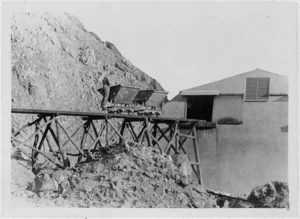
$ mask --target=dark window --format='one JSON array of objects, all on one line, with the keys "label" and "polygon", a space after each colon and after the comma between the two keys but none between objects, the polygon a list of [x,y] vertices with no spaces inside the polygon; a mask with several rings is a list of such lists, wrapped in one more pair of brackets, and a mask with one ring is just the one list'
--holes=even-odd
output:
[{"label": "dark window", "polygon": [[188,96],[187,99],[187,113],[186,117],[189,119],[196,119],[208,121],[212,121],[212,120],[213,100],[214,96]]},{"label": "dark window", "polygon": [[246,81],[246,89],[245,100],[248,101],[267,101],[269,97],[269,78],[247,78]]}]

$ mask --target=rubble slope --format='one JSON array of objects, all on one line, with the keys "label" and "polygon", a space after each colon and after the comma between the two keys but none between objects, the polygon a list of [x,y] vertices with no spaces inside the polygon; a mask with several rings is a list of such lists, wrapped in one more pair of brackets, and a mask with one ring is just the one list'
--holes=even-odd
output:
[{"label": "rubble slope", "polygon": [[157,208],[211,208],[218,207],[216,203],[216,199],[205,191],[201,186],[195,183],[183,184],[184,176],[173,163],[171,156],[165,154],[161,154],[159,150],[148,147],[141,147],[131,143],[123,145],[112,145],[110,148],[98,153],[93,160],[88,159],[76,167],[69,170],[56,170],[52,168],[46,168],[39,173],[36,177],[34,183],[25,190],[14,192],[14,196],[26,198],[28,202],[41,207],[51,206],[62,207],[114,207]]}]

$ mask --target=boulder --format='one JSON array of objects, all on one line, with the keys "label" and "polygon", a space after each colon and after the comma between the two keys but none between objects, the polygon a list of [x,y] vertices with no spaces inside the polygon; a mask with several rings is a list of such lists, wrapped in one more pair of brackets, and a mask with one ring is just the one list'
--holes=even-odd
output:
[{"label": "boulder", "polygon": [[56,191],[58,188],[58,184],[55,180],[50,177],[48,173],[42,172],[40,172],[35,178],[33,185],[32,190],[36,192],[49,191],[49,190]]},{"label": "boulder", "polygon": [[289,208],[289,191],[288,184],[285,182],[276,181],[272,181],[262,186],[259,186],[253,189],[248,197],[248,200],[251,201],[256,202],[264,207]]},{"label": "boulder", "polygon": [[191,183],[192,179],[192,169],[191,164],[186,154],[174,154],[172,157],[173,162],[174,164],[179,170],[182,175],[182,176],[181,180],[184,185]]}]

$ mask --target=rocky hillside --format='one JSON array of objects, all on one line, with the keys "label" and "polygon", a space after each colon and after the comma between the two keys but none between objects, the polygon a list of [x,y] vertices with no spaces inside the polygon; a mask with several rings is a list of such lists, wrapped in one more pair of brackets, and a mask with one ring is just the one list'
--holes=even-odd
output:
[{"label": "rocky hillside", "polygon": [[17,108],[51,109],[60,110],[100,111],[100,104],[102,96],[97,90],[102,86],[101,82],[104,76],[108,76],[113,84],[119,84],[147,89],[163,90],[159,83],[131,64],[131,62],[124,57],[112,43],[103,41],[94,33],[87,31],[79,20],[70,14],[66,13],[55,14],[43,13],[15,13],[12,17],[11,27],[12,95],[12,107]]}]

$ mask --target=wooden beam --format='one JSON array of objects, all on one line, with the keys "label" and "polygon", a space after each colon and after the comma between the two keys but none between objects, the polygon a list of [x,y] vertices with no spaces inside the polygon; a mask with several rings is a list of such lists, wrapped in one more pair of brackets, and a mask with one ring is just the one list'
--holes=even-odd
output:
[{"label": "wooden beam", "polygon": [[182,133],[178,133],[178,136],[192,139],[198,139],[196,137],[189,135],[187,135]]},{"label": "wooden beam", "polygon": [[138,138],[131,123],[132,122],[127,122],[127,123],[129,127],[129,132],[130,130],[132,137],[133,135],[134,141],[138,141]]},{"label": "wooden beam", "polygon": [[160,126],[156,124],[157,127],[161,134],[161,136],[157,139],[160,140],[164,137],[167,141],[168,143],[170,140],[166,135],[167,132],[174,127],[175,123],[173,123],[170,125],[169,126],[165,132],[159,127]]},{"label": "wooden beam", "polygon": [[87,150],[89,154],[91,148],[95,145],[96,145],[96,143],[100,140],[102,133],[107,126],[104,122],[100,128],[99,133],[98,131],[98,136],[93,143],[89,146],[88,146]]},{"label": "wooden beam", "polygon": [[[198,137],[197,139],[193,139],[194,144],[194,148],[195,156],[196,163],[201,163],[200,160],[199,146],[198,141]],[[199,175],[199,176],[198,180],[199,184],[203,186],[202,176],[201,172],[201,168],[200,165],[198,165],[196,166],[197,170],[197,171]],[[195,136],[197,136],[196,126],[193,130],[194,137]]]},{"label": "wooden beam", "polygon": [[144,127],[140,133],[138,137],[138,143],[139,145],[143,142],[144,134],[149,126],[150,126],[150,122],[148,125],[144,124]]},{"label": "wooden beam", "polygon": [[16,131],[14,135],[13,136],[15,137],[21,133],[21,131],[25,130],[24,129],[33,125],[36,123],[40,122],[42,119],[42,117],[39,117],[39,118],[32,122],[30,122],[26,124]]},{"label": "wooden beam", "polygon": [[151,134],[150,133],[150,137],[154,140],[152,141],[155,141],[161,153],[162,153],[162,150],[158,140]]},{"label": "wooden beam", "polygon": [[[33,150],[34,150],[39,153],[40,153],[50,161],[56,165],[58,167],[62,169],[64,169],[64,167],[63,166],[59,164],[54,161],[42,151],[39,150],[33,147],[26,145],[22,145],[24,146],[32,149]],[[19,149],[21,148],[19,146],[15,146]]]},{"label": "wooden beam", "polygon": [[23,146],[21,145],[27,146],[25,144],[33,137],[39,132],[40,132],[40,131],[43,127],[47,125],[54,120],[58,118],[54,118],[52,119],[46,123],[44,124],[40,127],[39,128],[39,129],[34,132],[29,138],[26,139],[28,140],[26,140],[21,143],[17,145],[16,146],[16,147]]},{"label": "wooden beam", "polygon": [[124,140],[124,138],[114,126],[109,120],[107,120],[109,125],[110,125],[119,136],[119,137],[123,139],[121,140]]},{"label": "wooden beam", "polygon": [[203,164],[195,162],[191,162],[191,161],[189,162],[193,165],[203,166]]},{"label": "wooden beam", "polygon": [[[168,151],[172,143],[173,145],[174,143],[174,141],[177,135],[177,132],[178,122],[176,122],[175,125],[173,132],[173,135],[166,148],[165,149],[165,153],[169,154],[169,151]],[[173,146],[173,150],[174,149],[177,154],[178,152]]]},{"label": "wooden beam", "polygon": [[[55,115],[59,116],[60,115],[69,116],[90,117],[89,119],[93,119],[93,120],[98,118],[101,117],[105,120],[105,117],[116,118],[120,118],[137,119],[144,120],[145,116],[133,115],[116,114],[112,113],[108,113],[90,112],[86,112],[66,111],[48,110],[28,109],[20,109],[12,108],[11,111],[12,113],[31,114],[39,114],[45,116]],[[145,117],[151,118],[154,122],[161,123],[174,122],[178,120],[178,118],[164,117],[155,117],[147,116]],[[205,122],[204,120],[186,119],[180,119],[180,121],[185,122],[196,121],[200,121]]]},{"label": "wooden beam", "polygon": [[[34,140],[33,147],[36,148],[37,148],[37,146],[39,142],[39,136],[40,138],[39,133],[39,132],[35,135]],[[37,153],[35,150],[32,150],[32,167],[34,166],[36,161]],[[35,125],[36,125],[35,129],[36,131],[39,130],[39,122],[36,122]]]},{"label": "wooden beam", "polygon": [[109,146],[109,132],[108,119],[106,115],[105,120],[106,134],[105,133],[106,141],[106,146]]},{"label": "wooden beam", "polygon": [[98,134],[97,131],[97,130],[92,120],[90,122],[92,126],[95,136],[98,137],[98,135],[96,134]]},{"label": "wooden beam", "polygon": [[145,123],[147,126],[146,132],[144,133],[146,133],[146,137],[148,142],[148,144],[152,149],[153,146],[150,135],[149,127],[150,129],[151,124],[148,119],[149,118],[145,118]]},{"label": "wooden beam", "polygon": [[[96,128],[93,122],[93,120],[91,120],[91,124],[93,128],[94,133],[96,137],[97,139],[98,137],[98,133]],[[94,150],[97,146],[97,143],[98,143],[101,148],[102,146],[102,145],[99,139],[96,144],[95,145]],[[102,126],[101,124],[100,131],[102,127]],[[92,140],[94,141],[93,137]]]},{"label": "wooden beam", "polygon": [[[187,135],[189,135],[193,132],[194,128],[198,125],[198,122],[194,122],[194,123],[189,131]],[[187,139],[185,136],[184,140],[180,141],[182,142],[179,141],[179,150],[180,150]]]},{"label": "wooden beam", "polygon": [[57,135],[57,143],[59,150],[61,153],[62,158],[64,166],[64,168],[68,167],[65,165],[67,160],[67,158],[65,154],[63,149],[62,148],[60,143],[61,141],[61,136],[59,130],[59,124],[57,120],[55,120],[55,124]]},{"label": "wooden beam", "polygon": [[182,150],[187,156],[192,165],[191,166],[198,180],[198,182],[202,180],[201,179],[197,171],[192,163],[192,162],[188,155],[183,147],[181,148]]},{"label": "wooden beam", "polygon": [[64,132],[71,142],[76,148],[82,156],[83,155],[84,155],[83,151],[77,146],[69,135],[59,122],[58,123],[58,124]]},{"label": "wooden beam", "polygon": [[[48,120],[52,122],[50,123],[49,130],[52,136],[58,147],[59,147],[59,143],[54,131],[51,127],[51,124],[56,121],[54,120],[51,121],[51,120],[52,119]],[[46,118],[44,118],[44,121],[47,122]],[[50,117],[53,118],[58,118],[56,117]]]},{"label": "wooden beam", "polygon": [[[55,157],[56,156],[58,158],[57,150],[56,152],[51,145],[50,141],[47,135],[45,137],[46,139],[47,145],[48,143],[49,151],[53,153]],[[44,134],[42,130],[41,132],[43,134]],[[62,162],[60,160],[57,161]]]},{"label": "wooden beam", "polygon": [[155,122],[152,129],[153,130],[151,136],[155,138],[156,139],[152,141],[152,145],[155,146],[157,143],[158,145],[158,142],[156,138],[157,134],[157,125]]},{"label": "wooden beam", "polygon": [[89,133],[89,129],[86,134],[88,134],[93,141],[94,139],[94,138],[90,132]]},{"label": "wooden beam", "polygon": [[[78,132],[81,127],[85,125],[85,122],[83,123],[72,133],[71,137],[72,137]],[[62,148],[71,140],[67,139],[62,145]]]},{"label": "wooden beam", "polygon": [[[126,119],[123,119],[123,120],[120,132],[121,135],[124,136],[124,132],[126,127]],[[124,140],[125,139],[120,137],[119,139],[119,143],[122,143]]]},{"label": "wooden beam", "polygon": [[85,149],[84,148],[84,144],[86,139],[87,133],[90,127],[90,124],[91,120],[88,120],[84,125],[84,131],[81,139],[80,146],[81,150]]},{"label": "wooden beam", "polygon": [[[38,146],[38,149],[41,150],[41,148],[46,137],[49,130],[49,126],[51,125],[51,123],[47,125],[44,134],[42,131],[42,138]],[[35,159],[38,155],[39,154],[35,154]]]}]

